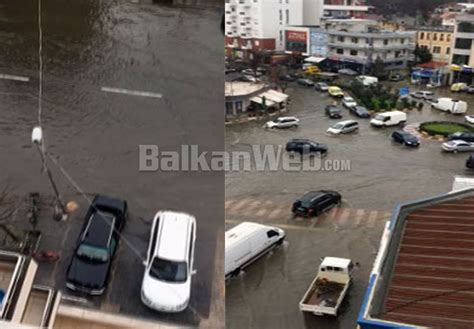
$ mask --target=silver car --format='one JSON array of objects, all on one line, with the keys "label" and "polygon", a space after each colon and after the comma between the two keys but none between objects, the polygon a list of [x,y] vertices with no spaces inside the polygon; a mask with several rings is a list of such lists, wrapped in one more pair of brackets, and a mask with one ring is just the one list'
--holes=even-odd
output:
[{"label": "silver car", "polygon": [[455,152],[453,153],[460,152],[470,152],[474,151],[474,143],[461,140],[451,140],[453,141],[449,141],[442,144],[442,150],[446,151],[447,152]]}]

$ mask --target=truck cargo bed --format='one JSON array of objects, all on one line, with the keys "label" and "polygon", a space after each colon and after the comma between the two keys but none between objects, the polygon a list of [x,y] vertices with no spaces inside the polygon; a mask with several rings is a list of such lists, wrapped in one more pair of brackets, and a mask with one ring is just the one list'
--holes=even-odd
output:
[{"label": "truck cargo bed", "polygon": [[303,303],[307,305],[312,305],[328,307],[336,307],[340,296],[344,289],[347,284],[341,283],[328,281],[323,279],[318,279],[313,286],[311,291],[307,295]]}]

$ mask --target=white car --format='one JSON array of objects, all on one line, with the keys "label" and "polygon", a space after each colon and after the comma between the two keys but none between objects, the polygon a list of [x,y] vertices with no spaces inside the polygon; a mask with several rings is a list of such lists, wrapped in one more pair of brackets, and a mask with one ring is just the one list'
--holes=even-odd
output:
[{"label": "white car", "polygon": [[474,124],[474,115],[467,115],[466,117],[465,115],[465,119],[468,123],[473,124]]},{"label": "white car", "polygon": [[347,96],[344,96],[342,102],[343,106],[349,109],[354,107],[357,106],[357,102],[351,97]]},{"label": "white car", "polygon": [[267,122],[264,127],[267,128],[287,128],[296,127],[299,125],[299,121],[300,120],[295,117],[278,117],[277,119]]},{"label": "white car", "polygon": [[357,121],[351,120],[345,120],[347,121],[342,121],[337,123],[328,129],[327,132],[328,133],[336,135],[341,134],[349,133],[358,130],[359,126]]},{"label": "white car", "polygon": [[451,152],[461,152],[474,151],[474,143],[467,142],[462,140],[451,140],[453,141],[449,141],[442,144],[442,148],[444,151]]},{"label": "white car", "polygon": [[146,261],[144,262],[145,270],[142,283],[141,292],[141,300],[146,306],[159,311],[172,313],[182,311],[188,307],[191,291],[191,279],[195,272],[193,268],[194,254],[196,234],[196,227],[195,218],[188,214],[169,211],[160,211],[155,215],[152,226]]}]

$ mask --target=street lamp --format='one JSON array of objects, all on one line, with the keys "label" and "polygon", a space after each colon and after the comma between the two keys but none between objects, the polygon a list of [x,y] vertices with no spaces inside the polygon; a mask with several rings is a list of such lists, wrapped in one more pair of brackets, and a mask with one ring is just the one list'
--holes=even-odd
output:
[{"label": "street lamp", "polygon": [[47,174],[50,182],[53,188],[55,195],[55,200],[56,202],[54,210],[54,219],[60,221],[58,220],[63,220],[63,221],[67,220],[68,214],[64,206],[62,201],[57,187],[55,183],[51,172],[47,166],[45,157],[46,151],[42,149],[43,145],[43,132],[41,126],[37,126],[33,128],[31,139],[32,137],[32,142],[36,145],[39,152],[41,156],[43,167]]}]

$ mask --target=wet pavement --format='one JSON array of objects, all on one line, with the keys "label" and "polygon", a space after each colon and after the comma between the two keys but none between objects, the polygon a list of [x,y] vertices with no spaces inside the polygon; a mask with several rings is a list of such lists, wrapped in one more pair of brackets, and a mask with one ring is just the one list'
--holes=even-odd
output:
[{"label": "wet pavement", "polygon": [[[227,228],[246,220],[280,226],[287,231],[288,239],[284,246],[248,268],[244,273],[226,283],[226,319],[228,328],[354,328],[355,323],[383,228],[391,210],[397,203],[409,201],[450,191],[455,175],[472,175],[465,168],[465,160],[469,154],[446,154],[441,152],[440,141],[422,140],[419,149],[411,149],[392,142],[389,134],[398,128],[377,129],[370,127],[368,119],[358,119],[343,108],[344,119],[356,119],[360,125],[359,132],[342,136],[330,136],[325,133],[326,129],[338,120],[328,119],[324,113],[324,106],[335,101],[326,94],[292,84],[286,91],[292,99],[289,115],[297,116],[301,120],[300,127],[294,129],[269,131],[262,128],[263,122],[252,122],[226,127],[226,148],[230,151],[248,150],[252,144],[285,145],[290,138],[308,138],[328,145],[329,151],[326,160],[350,160],[350,171],[286,172],[280,170],[276,172],[226,172],[226,224]],[[302,315],[298,308],[298,304],[315,275],[321,258],[327,256],[348,257],[360,263],[354,277],[354,283],[337,318]],[[291,203],[308,190],[331,189],[340,192],[343,197],[343,205],[318,219],[294,221],[290,212]],[[409,111],[407,123],[418,123],[430,120],[443,120],[464,121],[463,116],[455,116],[433,110],[427,104],[422,111]],[[435,90],[438,96],[458,97],[473,105],[474,97],[464,94],[454,95],[446,90]],[[474,114],[474,108],[470,108],[467,114]]]},{"label": "wet pavement", "polygon": [[[177,172],[138,172],[138,144],[157,144],[162,150],[179,150],[182,144],[197,144],[203,150],[223,150],[223,131],[221,106],[223,102],[221,73],[223,65],[221,49],[223,40],[220,28],[220,10],[195,4],[191,7],[160,6],[150,1],[72,1],[52,0],[43,2],[43,29],[44,89],[42,122],[48,151],[86,194],[103,193],[128,200],[131,215],[124,232],[136,251],[122,243],[119,248],[109,289],[102,298],[92,300],[92,304],[112,311],[185,324],[196,324],[210,315],[212,289],[221,279],[213,277],[215,266],[221,266],[214,259],[217,233],[222,226],[224,177],[223,173]],[[1,184],[10,186],[18,196],[36,190],[43,195],[50,195],[52,191],[46,176],[41,174],[40,158],[30,139],[32,127],[37,124],[38,58],[37,1],[0,2],[0,73],[29,78],[27,82],[0,79],[0,116]],[[193,280],[190,308],[181,314],[169,315],[154,312],[141,305],[139,291],[143,270],[138,254],[145,253],[149,236],[150,220],[158,209],[171,209],[193,213],[197,219],[197,240],[195,262],[197,273]],[[82,207],[65,223],[46,222],[42,224],[45,230],[41,248],[60,248],[64,256],[54,270],[43,267],[38,278],[47,283],[53,282],[66,293],[64,277],[70,251],[77,237],[86,207],[82,198],[54,165],[49,164],[65,200],[76,200]],[[161,94],[162,98],[156,98],[103,92],[102,87],[123,89]]]}]

